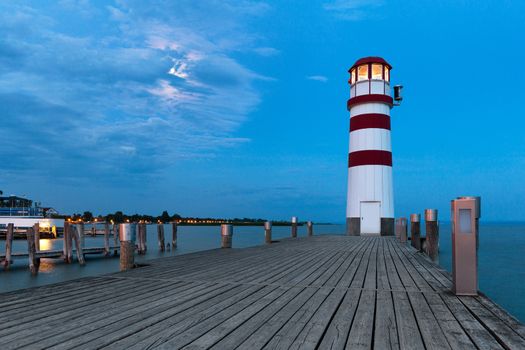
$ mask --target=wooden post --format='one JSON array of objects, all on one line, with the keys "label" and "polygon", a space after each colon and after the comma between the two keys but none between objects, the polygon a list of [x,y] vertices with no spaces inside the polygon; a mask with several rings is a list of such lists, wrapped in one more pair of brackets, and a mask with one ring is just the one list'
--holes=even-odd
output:
[{"label": "wooden post", "polygon": [[37,253],[40,251],[40,231],[39,224],[37,223],[33,225],[33,227],[35,238],[35,249]]},{"label": "wooden post", "polygon": [[114,248],[114,255],[116,256],[118,253],[117,249],[118,245],[118,238],[117,225],[115,224],[113,224],[113,230]]},{"label": "wooden post", "polygon": [[123,271],[128,270],[134,267],[134,254],[135,244],[136,228],[135,224],[124,223],[126,224],[120,224],[119,230],[120,248],[120,270]]},{"label": "wooden post", "polygon": [[411,214],[410,218],[411,222],[411,244],[416,250],[420,251],[421,249],[421,245],[420,224],[420,214]]},{"label": "wooden post", "polygon": [[64,221],[63,234],[63,252],[62,257],[67,263],[67,233],[66,235],[67,228],[69,224],[67,221],[67,220]]},{"label": "wooden post", "polygon": [[173,222],[172,225],[172,247],[173,249],[177,248],[177,244],[178,236],[177,238],[178,231],[178,227],[177,222]]},{"label": "wooden post", "polygon": [[272,242],[272,222],[270,221],[266,221],[264,225],[265,233],[265,243],[267,244],[271,244]]},{"label": "wooden post", "polygon": [[407,239],[407,219],[403,217],[397,220],[396,227],[396,235],[397,235],[400,242],[401,243],[405,243],[406,245]]},{"label": "wooden post", "polygon": [[75,245],[77,254],[77,258],[79,263],[82,267],[85,263],[82,244],[81,245],[80,233],[83,229],[83,224],[77,224],[79,225],[75,225],[72,229],[70,226],[70,231],[72,231],[72,235],[74,242],[75,240]]},{"label": "wooden post", "polygon": [[33,227],[27,229],[26,233],[27,237],[28,248],[28,252],[29,268],[31,272],[31,274],[36,275],[38,272],[38,264],[36,260],[35,234],[34,229]]},{"label": "wooden post", "polygon": [[313,236],[313,225],[312,221],[307,221],[306,226],[307,224],[307,236]]},{"label": "wooden post", "polygon": [[292,238],[296,238],[297,236],[297,217],[293,216],[291,219],[291,236]]},{"label": "wooden post", "polygon": [[82,221],[81,220],[77,227],[77,231],[81,247],[85,247],[85,239],[84,222]]},{"label": "wooden post", "polygon": [[425,209],[426,233],[426,252],[429,257],[434,261],[438,260],[439,254],[439,232],[438,217],[438,213],[437,209]]},{"label": "wooden post", "polygon": [[4,270],[8,270],[11,263],[12,248],[12,244],[14,231],[14,224],[10,222],[7,226],[6,239],[6,252],[4,264]]},{"label": "wooden post", "polygon": [[96,222],[93,222],[92,225],[92,231],[91,229],[92,233],[92,237],[96,237]]},{"label": "wooden post", "polygon": [[146,240],[147,228],[146,224],[142,222],[138,224],[137,229],[137,237],[138,253],[142,255],[146,254]]},{"label": "wooden post", "polygon": [[64,222],[63,241],[63,258],[66,263],[71,263],[72,261],[72,250],[71,233],[70,228],[71,224],[67,221]]},{"label": "wooden post", "polygon": [[222,224],[221,227],[221,248],[231,248],[232,246],[233,226],[230,224]]},{"label": "wooden post", "polygon": [[164,228],[164,224],[162,223],[158,223],[157,226],[158,239],[159,249],[162,252],[164,252],[165,248]]},{"label": "wooden post", "polygon": [[104,224],[104,256],[109,256],[110,254],[109,235],[110,235],[109,224],[110,223],[106,222]]}]

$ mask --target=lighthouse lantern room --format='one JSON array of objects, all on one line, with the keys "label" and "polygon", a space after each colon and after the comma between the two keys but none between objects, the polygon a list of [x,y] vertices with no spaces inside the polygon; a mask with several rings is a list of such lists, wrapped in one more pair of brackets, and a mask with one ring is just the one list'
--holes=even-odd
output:
[{"label": "lighthouse lantern room", "polygon": [[358,60],[350,69],[350,98],[347,103],[347,107],[350,113],[350,141],[348,163],[347,225],[347,235],[394,235],[394,210],[392,166],[390,110],[394,105],[393,99],[390,95],[390,74],[392,67],[383,59],[379,57],[367,57]]}]

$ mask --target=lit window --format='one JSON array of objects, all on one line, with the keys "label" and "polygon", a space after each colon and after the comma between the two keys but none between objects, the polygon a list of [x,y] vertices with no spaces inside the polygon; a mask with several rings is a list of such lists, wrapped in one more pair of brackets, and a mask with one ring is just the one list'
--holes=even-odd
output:
[{"label": "lit window", "polygon": [[372,79],[383,79],[382,68],[384,67],[380,64],[372,64]]},{"label": "lit window", "polygon": [[356,81],[356,69],[352,69],[351,72],[351,84],[354,84]]},{"label": "lit window", "polygon": [[388,82],[389,82],[389,68],[385,66],[385,73],[384,71],[385,75],[384,80]]},{"label": "lit window", "polygon": [[369,79],[368,78],[368,65],[363,65],[358,67],[358,81],[365,80]]}]

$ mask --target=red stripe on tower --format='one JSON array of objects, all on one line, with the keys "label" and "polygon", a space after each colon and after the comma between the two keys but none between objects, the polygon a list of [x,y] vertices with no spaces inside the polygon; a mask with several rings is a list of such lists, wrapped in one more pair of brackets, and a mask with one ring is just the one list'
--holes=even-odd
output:
[{"label": "red stripe on tower", "polygon": [[376,128],[389,130],[391,129],[390,120],[390,116],[383,114],[378,114],[371,113],[367,114],[362,114],[355,116],[350,119],[350,132],[357,130],[371,128]]},{"label": "red stripe on tower", "polygon": [[347,108],[349,111],[351,107],[358,104],[367,103],[372,103],[374,102],[379,103],[384,103],[390,105],[388,106],[393,106],[393,98],[387,95],[377,94],[367,94],[365,95],[361,95],[350,98],[347,102]]},{"label": "red stripe on tower", "polygon": [[392,153],[388,151],[378,150],[365,150],[361,151],[357,151],[349,153],[348,162],[349,169],[351,167],[366,165],[377,165],[392,166]]}]

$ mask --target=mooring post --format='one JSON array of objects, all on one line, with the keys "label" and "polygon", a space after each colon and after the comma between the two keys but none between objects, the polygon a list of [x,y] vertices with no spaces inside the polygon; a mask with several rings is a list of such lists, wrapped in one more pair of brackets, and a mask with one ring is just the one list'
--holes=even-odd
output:
[{"label": "mooring post", "polygon": [[477,258],[480,210],[480,197],[461,197],[451,201],[452,223],[452,270],[453,284],[452,291],[457,295],[467,295],[474,296],[478,294],[478,258]]},{"label": "mooring post", "polygon": [[221,227],[221,248],[231,248],[232,246],[233,226],[230,224],[222,224]]},{"label": "mooring post", "polygon": [[426,252],[429,257],[434,261],[438,260],[439,254],[439,234],[438,213],[437,209],[425,209],[426,235]]},{"label": "mooring post", "polygon": [[173,249],[177,248],[177,242],[178,226],[176,221],[172,222],[172,247]]},{"label": "mooring post", "polygon": [[38,271],[38,264],[36,260],[35,234],[34,229],[35,228],[31,227],[26,230],[28,249],[28,253],[29,267],[31,274],[35,275]]},{"label": "mooring post", "polygon": [[67,261],[67,227],[69,226],[69,222],[66,220],[64,221],[63,234],[63,258],[66,263]]},{"label": "mooring post", "polygon": [[297,228],[298,218],[295,216],[294,215],[291,219],[291,236],[292,238],[296,238],[297,236]]},{"label": "mooring post", "polygon": [[411,224],[411,244],[416,250],[420,251],[421,249],[421,244],[420,223],[420,214],[411,214],[410,218]]},{"label": "mooring post", "polygon": [[113,223],[113,236],[114,246],[114,250],[113,254],[116,256],[118,254],[117,247],[119,246],[118,239],[119,235],[118,232],[118,228],[117,224]]},{"label": "mooring post", "polygon": [[110,254],[109,237],[110,233],[109,224],[110,223],[106,222],[104,224],[104,255],[107,256]]},{"label": "mooring post", "polygon": [[307,236],[313,236],[313,222],[311,221],[307,221],[306,225],[307,227]]},{"label": "mooring post", "polygon": [[40,228],[38,223],[34,224],[33,226],[35,237],[35,247],[37,254],[40,250]]},{"label": "mooring post", "polygon": [[159,250],[164,253],[165,247],[164,228],[164,224],[160,222],[157,224],[158,242],[159,246]]},{"label": "mooring post", "polygon": [[71,229],[71,225],[68,221],[64,222],[64,228],[63,237],[64,237],[63,244],[63,248],[64,260],[67,264],[72,262],[72,244]]},{"label": "mooring post", "polygon": [[85,247],[85,235],[84,226],[84,222],[81,220],[77,226],[76,225],[77,232],[79,236],[80,242],[80,244],[82,248]]},{"label": "mooring post", "polygon": [[[399,234],[398,238],[400,242],[401,243],[405,243],[406,245],[407,239],[407,218],[401,217],[403,218],[399,218],[397,223],[396,230],[398,230],[399,231],[398,234]],[[397,235],[397,231],[396,232]]]},{"label": "mooring post", "polygon": [[11,263],[12,248],[12,244],[14,232],[14,224],[10,222],[7,226],[6,237],[6,252],[4,264],[4,270],[8,270]]},{"label": "mooring post", "polygon": [[143,254],[142,237],[143,225],[142,221],[139,221],[137,225],[137,231],[136,240],[137,252],[140,256],[141,255]]},{"label": "mooring post", "polygon": [[128,270],[134,267],[134,255],[136,232],[136,224],[124,223],[120,225],[119,229],[120,249],[120,270],[123,271]]},{"label": "mooring post", "polygon": [[81,224],[74,225],[74,227],[70,227],[71,234],[75,243],[76,250],[77,254],[77,259],[79,263],[81,266],[85,265],[85,261],[83,251],[82,241],[80,237],[81,233],[83,230],[83,223]]},{"label": "mooring post", "polygon": [[265,243],[267,244],[271,244],[272,242],[272,223],[271,221],[267,221],[264,223],[265,237]]}]

